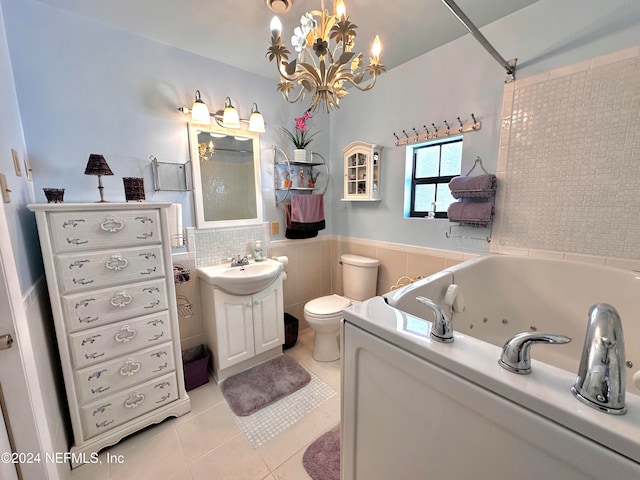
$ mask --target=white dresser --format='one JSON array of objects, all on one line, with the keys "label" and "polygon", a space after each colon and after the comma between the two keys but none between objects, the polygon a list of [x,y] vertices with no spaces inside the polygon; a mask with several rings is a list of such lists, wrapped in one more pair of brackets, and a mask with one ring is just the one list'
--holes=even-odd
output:
[{"label": "white dresser", "polygon": [[27,207],[35,212],[49,291],[75,444],[71,449],[73,466],[79,465],[84,457],[116,443],[127,435],[171,416],[180,416],[190,411],[190,400],[185,392],[170,246],[167,225],[167,203],[144,202],[140,203],[48,204],[32,204]]}]

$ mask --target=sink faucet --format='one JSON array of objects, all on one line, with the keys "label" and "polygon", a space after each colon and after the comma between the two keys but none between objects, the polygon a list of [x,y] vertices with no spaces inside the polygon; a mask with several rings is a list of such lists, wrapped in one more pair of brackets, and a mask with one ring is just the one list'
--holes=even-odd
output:
[{"label": "sink faucet", "polygon": [[607,413],[620,415],[626,413],[625,396],[625,357],[623,331],[620,318],[615,308],[605,303],[600,303],[592,306],[589,311],[587,330],[576,382],[571,389],[572,393],[582,402],[594,408]]},{"label": "sink faucet", "polygon": [[564,335],[559,335],[546,333],[530,332],[524,332],[515,335],[504,344],[499,361],[500,366],[513,373],[526,375],[531,373],[531,362],[530,349],[532,345],[536,343],[563,344],[569,343],[572,339]]},{"label": "sink faucet", "polygon": [[454,342],[452,321],[443,309],[433,301],[425,297],[419,296],[415,298],[416,300],[431,309],[434,315],[433,325],[432,326],[430,336],[435,340],[444,343],[449,343]]},{"label": "sink faucet", "polygon": [[242,256],[238,254],[232,261],[230,266],[232,267],[239,266],[245,266],[249,264],[248,257],[249,256],[240,257]]}]

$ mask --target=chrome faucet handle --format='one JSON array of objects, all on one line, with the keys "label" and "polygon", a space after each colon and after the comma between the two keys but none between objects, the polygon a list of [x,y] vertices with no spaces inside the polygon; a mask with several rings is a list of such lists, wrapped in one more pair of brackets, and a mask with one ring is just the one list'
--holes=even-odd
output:
[{"label": "chrome faucet handle", "polygon": [[434,318],[430,334],[431,338],[439,342],[446,343],[451,343],[454,341],[452,321],[443,309],[433,301],[425,297],[417,296],[416,300],[431,309],[434,315]]},{"label": "chrome faucet handle", "polygon": [[559,344],[564,344],[568,343],[572,340],[569,336],[555,334],[532,332],[524,332],[515,335],[504,344],[499,361],[500,366],[513,373],[524,375],[531,373],[531,361],[530,350],[532,345],[536,343]]},{"label": "chrome faucet handle", "polygon": [[626,413],[625,396],[625,359],[624,338],[621,320],[615,308],[605,303],[593,305],[590,309],[586,336],[576,381],[571,390],[578,400],[594,408],[607,413],[620,415]]}]

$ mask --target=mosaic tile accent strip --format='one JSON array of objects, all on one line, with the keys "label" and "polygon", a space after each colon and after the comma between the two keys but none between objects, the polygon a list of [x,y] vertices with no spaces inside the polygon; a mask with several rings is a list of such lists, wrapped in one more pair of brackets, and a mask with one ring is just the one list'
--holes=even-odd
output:
[{"label": "mosaic tile accent strip", "polygon": [[328,384],[320,380],[314,373],[310,372],[311,380],[306,386],[249,416],[241,417],[232,414],[240,428],[245,434],[253,447],[258,448],[279,434],[299,421],[306,415],[326,401],[337,394]]},{"label": "mosaic tile accent strip", "polygon": [[195,238],[197,267],[215,265],[226,262],[227,258],[240,254],[245,255],[250,254],[256,240],[261,240],[263,245],[265,245],[266,231],[263,225],[258,226],[234,227],[195,231]]},{"label": "mosaic tile accent strip", "polygon": [[[508,143],[502,145],[508,148],[506,170],[503,185],[502,216],[494,233],[495,241],[501,246],[535,249],[631,259],[640,259],[638,240],[640,236],[640,197],[638,190],[640,179],[640,56],[636,56],[608,63],[591,61],[581,68],[567,68],[550,74],[536,82],[525,79],[513,89],[512,106],[506,113],[510,118]],[[505,89],[505,106],[510,100]]]}]

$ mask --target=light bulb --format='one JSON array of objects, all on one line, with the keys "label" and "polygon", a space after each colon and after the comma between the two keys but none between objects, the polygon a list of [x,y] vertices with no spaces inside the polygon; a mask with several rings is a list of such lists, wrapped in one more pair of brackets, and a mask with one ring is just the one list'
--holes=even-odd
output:
[{"label": "light bulb", "polygon": [[336,15],[341,19],[346,16],[346,8],[344,3],[343,0],[338,0],[336,3],[335,11],[336,9]]},{"label": "light bulb", "polygon": [[379,57],[381,53],[381,44],[380,40],[379,35],[376,35],[372,47],[372,53],[374,57]]},{"label": "light bulb", "polygon": [[277,16],[274,16],[271,21],[270,25],[270,29],[273,35],[277,33],[279,36],[282,30],[282,26],[281,22]]}]

